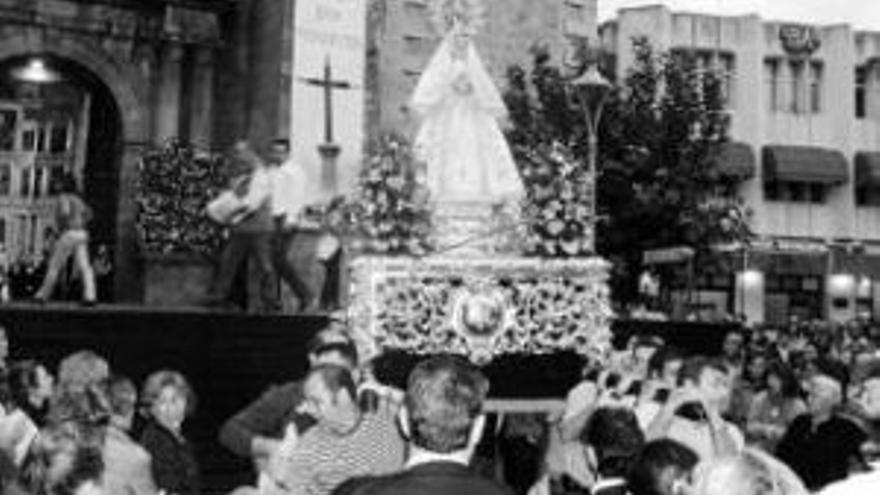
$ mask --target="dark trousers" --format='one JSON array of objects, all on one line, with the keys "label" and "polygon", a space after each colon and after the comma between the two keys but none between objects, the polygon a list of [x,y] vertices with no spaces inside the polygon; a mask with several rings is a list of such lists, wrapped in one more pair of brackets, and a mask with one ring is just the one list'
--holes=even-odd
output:
[{"label": "dark trousers", "polygon": [[288,258],[290,247],[294,239],[298,232],[296,228],[286,228],[282,226],[282,222],[278,221],[276,224],[276,230],[272,240],[272,261],[275,271],[294,293],[299,300],[301,306],[306,306],[310,304],[315,296],[309,287],[295,269]]},{"label": "dark trousers", "polygon": [[245,266],[248,259],[253,259],[259,273],[259,282],[260,298],[263,309],[273,309],[277,307],[277,295],[273,281],[272,254],[271,246],[273,234],[269,232],[263,232],[233,231],[221,255],[219,270],[211,295],[216,298],[226,300],[230,297],[236,276],[240,269]]}]

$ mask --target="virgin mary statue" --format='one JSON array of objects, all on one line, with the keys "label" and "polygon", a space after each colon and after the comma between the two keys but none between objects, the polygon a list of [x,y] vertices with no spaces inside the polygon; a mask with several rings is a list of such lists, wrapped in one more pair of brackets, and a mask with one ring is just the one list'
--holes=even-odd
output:
[{"label": "virgin mary statue", "polygon": [[471,35],[465,23],[455,21],[452,25],[422,75],[411,98],[410,106],[422,120],[415,141],[416,156],[426,163],[426,178],[433,200],[439,203],[469,201],[496,203],[523,196],[523,186],[508,145],[499,127],[499,120],[506,116],[507,111],[499,93],[476,51]]}]

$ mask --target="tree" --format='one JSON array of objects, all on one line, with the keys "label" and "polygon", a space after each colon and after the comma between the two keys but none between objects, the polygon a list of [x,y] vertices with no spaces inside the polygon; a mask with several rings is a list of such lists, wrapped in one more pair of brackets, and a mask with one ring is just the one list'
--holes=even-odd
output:
[{"label": "tree", "polygon": [[[614,263],[612,286],[617,300],[628,301],[635,297],[644,251],[652,249],[686,245],[696,252],[694,262],[701,270],[711,270],[721,260],[714,246],[746,239],[748,233],[739,201],[732,195],[733,187],[717,169],[720,146],[726,140],[729,123],[721,79],[718,73],[700,68],[693,57],[686,54],[657,53],[645,39],[634,39],[634,64],[608,97],[599,128],[599,151],[597,188],[598,218],[596,251]],[[567,75],[553,63],[547,49],[539,47],[533,50],[533,65],[530,76],[521,68],[513,67],[508,71],[508,88],[505,95],[513,126],[508,135],[527,184],[538,163],[529,158],[537,150],[556,142],[566,147],[582,167],[586,167],[587,146],[585,116],[571,96],[567,86]],[[611,57],[600,57],[608,65]]]}]

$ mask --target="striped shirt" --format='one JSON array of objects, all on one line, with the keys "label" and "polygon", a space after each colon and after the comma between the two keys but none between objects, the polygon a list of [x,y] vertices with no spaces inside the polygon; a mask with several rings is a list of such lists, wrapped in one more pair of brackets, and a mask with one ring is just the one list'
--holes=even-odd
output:
[{"label": "striped shirt", "polygon": [[326,495],[343,482],[353,477],[394,473],[402,468],[405,455],[405,444],[396,426],[395,416],[385,408],[373,413],[365,413],[354,431],[346,435],[339,435],[320,424],[308,430],[299,440],[294,451],[284,462],[278,481],[287,495]]}]

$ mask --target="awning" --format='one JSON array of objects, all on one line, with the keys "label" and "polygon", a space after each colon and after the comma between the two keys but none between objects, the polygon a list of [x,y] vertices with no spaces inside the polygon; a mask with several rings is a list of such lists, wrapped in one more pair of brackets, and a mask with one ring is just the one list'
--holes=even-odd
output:
[{"label": "awning", "polygon": [[648,265],[679,263],[685,262],[691,260],[695,254],[694,249],[686,246],[680,246],[676,247],[646,250],[643,254],[643,264]]},{"label": "awning", "polygon": [[742,142],[727,142],[722,144],[718,155],[717,162],[718,171],[722,176],[740,180],[746,180],[755,176],[757,170],[755,155],[750,145]]},{"label": "awning", "polygon": [[764,147],[762,151],[763,171],[765,180],[785,182],[803,182],[829,184],[838,184],[847,182],[849,178],[846,159],[841,152],[827,148],[804,146],[792,146],[770,145]]},{"label": "awning", "polygon": [[861,188],[874,187],[880,187],[880,152],[857,152],[854,159],[855,167],[856,185]]},{"label": "awning", "polygon": [[828,253],[803,253],[781,252],[753,252],[748,254],[748,262],[749,268],[759,270],[765,273],[785,275],[807,275],[820,276],[828,273]]}]

